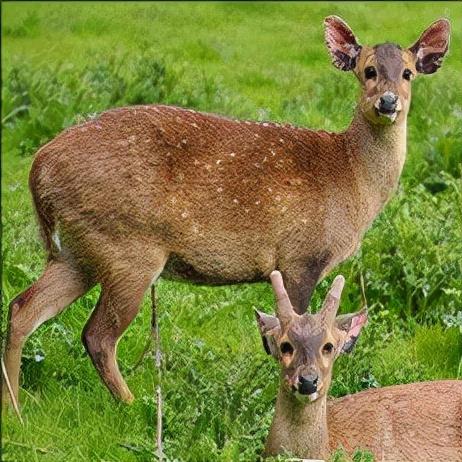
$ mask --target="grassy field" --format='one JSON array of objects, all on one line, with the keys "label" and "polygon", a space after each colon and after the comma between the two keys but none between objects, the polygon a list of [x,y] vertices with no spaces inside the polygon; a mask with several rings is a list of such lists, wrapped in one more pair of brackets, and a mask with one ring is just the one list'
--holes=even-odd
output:
[{"label": "grassy field", "polygon": [[[335,13],[348,20],[362,43],[374,44],[388,40],[410,46],[427,25],[442,15],[451,19],[453,29],[450,53],[438,74],[419,78],[413,85],[413,100],[409,122],[408,156],[399,191],[366,236],[360,253],[335,271],[346,275],[347,285],[341,310],[355,311],[361,302],[357,275],[364,273],[371,318],[353,355],[337,361],[331,395],[339,396],[371,387],[441,378],[461,378],[462,326],[462,70],[462,5],[457,3],[189,3],[2,3],[2,112],[3,329],[6,325],[7,303],[40,275],[44,260],[26,181],[35,150],[66,127],[106,108],[131,104],[163,102],[250,119],[282,121],[315,128],[343,130],[351,119],[358,90],[353,76],[333,69],[323,43],[322,18]],[[264,353],[254,320],[252,306],[272,311],[273,299],[269,285],[258,284],[211,288],[160,280],[158,292],[164,365],[163,374],[165,452],[171,461],[249,461],[258,459],[270,424],[278,383],[277,365]],[[115,403],[100,382],[80,341],[80,332],[98,297],[97,287],[57,318],[42,326],[28,341],[24,351],[21,396],[25,424],[22,428],[12,413],[4,413],[2,425],[3,461],[153,461],[156,374],[150,357],[132,374],[131,369],[149,334],[149,299],[119,344],[119,363],[137,400],[129,407]],[[332,275],[316,291],[312,308],[318,308]],[[366,453],[357,453],[355,462],[373,460]]]}]

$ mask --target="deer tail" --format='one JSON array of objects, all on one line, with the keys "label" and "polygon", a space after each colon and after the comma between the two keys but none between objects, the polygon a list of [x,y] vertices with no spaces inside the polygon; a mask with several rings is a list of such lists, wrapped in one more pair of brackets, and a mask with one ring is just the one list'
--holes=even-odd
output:
[{"label": "deer tail", "polygon": [[29,186],[31,193],[34,207],[39,227],[41,236],[47,256],[47,260],[50,261],[58,249],[53,239],[53,233],[55,230],[55,220],[54,220],[52,207],[41,192],[40,183],[41,171],[39,158],[37,156],[32,166],[29,177]]}]

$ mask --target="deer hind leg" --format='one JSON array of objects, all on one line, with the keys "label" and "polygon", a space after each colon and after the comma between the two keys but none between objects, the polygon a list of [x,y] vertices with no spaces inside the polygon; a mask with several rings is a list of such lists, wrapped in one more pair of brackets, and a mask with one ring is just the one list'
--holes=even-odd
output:
[{"label": "deer hind leg", "polygon": [[[18,402],[19,378],[22,349],[27,337],[43,323],[58,314],[90,288],[84,277],[79,271],[66,261],[52,260],[48,264],[40,278],[31,286],[12,301],[9,307],[9,322],[4,357],[5,368],[15,400]],[[4,402],[8,399],[7,387],[3,382]]]},{"label": "deer hind leg", "polygon": [[117,342],[121,336],[138,313],[143,296],[153,279],[153,275],[159,276],[165,262],[163,258],[161,263],[153,270],[151,266],[148,271],[139,266],[120,272],[115,276],[107,275],[102,283],[102,292],[97,305],[83,331],[82,340],[89,355],[102,380],[115,398],[129,403],[133,401],[133,396],[119,370],[116,358]]}]

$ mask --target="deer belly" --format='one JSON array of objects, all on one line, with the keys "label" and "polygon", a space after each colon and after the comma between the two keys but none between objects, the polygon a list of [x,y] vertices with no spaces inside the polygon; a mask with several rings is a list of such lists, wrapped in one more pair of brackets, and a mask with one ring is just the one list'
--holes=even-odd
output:
[{"label": "deer belly", "polygon": [[189,258],[174,254],[169,257],[163,272],[162,276],[168,279],[189,281],[189,282],[215,285],[236,283],[243,282],[257,282],[266,280],[269,273],[259,268],[256,262],[242,256],[234,255],[233,258],[220,257],[216,255],[210,255],[204,254],[199,258]]}]

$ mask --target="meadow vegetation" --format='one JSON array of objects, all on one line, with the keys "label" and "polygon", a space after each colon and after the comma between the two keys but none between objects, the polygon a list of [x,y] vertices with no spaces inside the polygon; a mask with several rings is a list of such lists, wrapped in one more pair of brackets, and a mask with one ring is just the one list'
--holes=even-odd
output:
[{"label": "meadow vegetation", "polygon": [[[367,234],[360,252],[319,285],[311,306],[316,311],[334,274],[344,273],[347,283],[341,307],[345,313],[360,308],[359,274],[364,275],[371,318],[353,355],[337,360],[331,394],[336,397],[371,387],[443,378],[462,378],[462,84],[461,41],[462,5],[455,3],[179,3],[20,3],[2,3],[2,272],[3,332],[7,323],[7,303],[40,275],[44,260],[26,181],[34,152],[63,129],[112,107],[144,103],[173,104],[245,119],[281,121],[319,129],[343,130],[351,119],[358,90],[354,77],[333,69],[323,43],[322,18],[333,13],[345,17],[363,43],[373,44],[387,40],[410,46],[429,23],[444,15],[453,23],[451,51],[438,74],[419,78],[413,85],[413,101],[409,119],[408,156],[398,192]],[[214,288],[161,280],[157,289],[163,352],[164,436],[166,454],[171,461],[249,461],[258,459],[270,424],[278,383],[278,366],[264,353],[254,320],[253,306],[273,311],[273,296],[268,284],[247,284]],[[97,287],[55,319],[47,323],[31,336],[24,350],[21,397],[25,424],[22,428],[12,413],[4,413],[2,425],[3,461],[152,461],[156,407],[154,390],[157,379],[151,356],[135,371],[131,370],[149,335],[150,312],[148,296],[136,320],[119,343],[119,363],[137,400],[129,407],[114,402],[100,382],[80,341],[80,332],[99,296]],[[367,452],[354,455],[355,462],[373,460]],[[338,462],[345,459],[339,452],[332,459]]]}]

